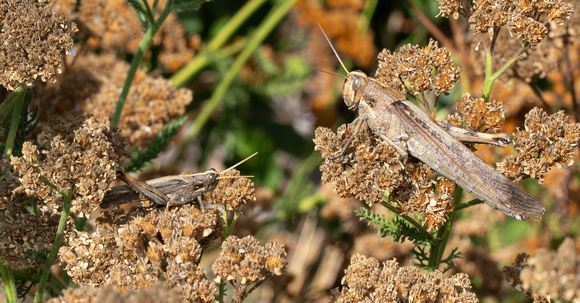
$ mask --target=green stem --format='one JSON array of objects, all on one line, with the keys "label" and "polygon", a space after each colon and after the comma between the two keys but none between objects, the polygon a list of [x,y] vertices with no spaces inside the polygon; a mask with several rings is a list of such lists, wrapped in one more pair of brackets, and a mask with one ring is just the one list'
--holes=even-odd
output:
[{"label": "green stem", "polygon": [[[211,62],[210,58],[211,52],[207,49],[197,54],[191,62],[176,73],[170,78],[174,87],[177,88],[182,86],[190,79],[196,75],[207,66]],[[244,38],[241,38],[232,44],[222,48],[220,51],[216,50],[217,57],[225,57],[230,56],[240,51],[248,41]]]},{"label": "green stem", "polygon": [[37,291],[34,299],[34,303],[40,303],[44,292],[45,285],[47,281],[48,277],[51,272],[51,267],[58,251],[64,235],[64,231],[66,224],[67,219],[69,215],[69,211],[72,204],[73,188],[66,193],[63,194],[63,207],[57,231],[56,235],[55,240],[40,278]]},{"label": "green stem", "polygon": [[223,238],[224,240],[228,238],[232,231],[237,221],[238,215],[238,213],[234,211],[234,216],[230,225],[228,227],[228,223],[227,219],[228,215],[227,208],[224,212],[224,215],[222,215],[222,219],[224,220],[224,234]]},{"label": "green stem", "polygon": [[27,90],[20,84],[11,94],[16,94],[12,108],[12,115],[10,123],[10,127],[6,141],[5,147],[4,154],[7,158],[12,154],[17,133],[20,122],[20,118],[23,107],[25,97]]},{"label": "green stem", "polygon": [[[437,232],[436,241],[431,242],[430,253],[428,267],[428,271],[434,271],[438,269],[442,259],[447,243],[449,239],[454,222],[456,218],[457,213],[451,212],[448,217],[444,225],[440,227],[439,231]],[[458,205],[461,201],[463,190],[461,187],[457,187],[455,192],[454,199],[454,205]]]},{"label": "green stem", "polygon": [[370,22],[375,11],[378,3],[378,0],[366,0],[365,3],[359,19],[357,24],[355,32],[358,34],[363,34],[361,33],[367,32],[366,31],[370,25]]},{"label": "green stem", "polygon": [[6,100],[0,104],[0,114],[4,114],[5,111],[11,106],[14,101],[18,96],[20,92],[24,89],[24,86],[23,85],[19,85],[12,91]]},{"label": "green stem", "polygon": [[147,30],[139,48],[133,59],[126,79],[114,113],[111,119],[111,126],[116,127],[120,119],[121,113],[125,103],[133,80],[142,58],[149,47],[155,34],[171,11],[173,6],[173,1],[168,1],[164,9],[158,19],[153,21]]},{"label": "green stem", "polygon": [[426,237],[431,240],[434,240],[433,235],[426,230],[420,223],[413,218],[407,215],[402,214],[398,211],[396,207],[392,205],[387,202],[383,202],[382,205],[398,216],[402,217],[404,219],[411,224],[416,228]]},{"label": "green stem", "polygon": [[491,94],[492,87],[495,81],[509,68],[516,62],[526,49],[528,44],[529,43],[525,42],[518,52],[507,61],[505,65],[500,68],[497,72],[493,74],[493,56],[487,48],[486,51],[486,73],[483,92],[482,96],[486,102],[488,102]]},{"label": "green stem", "polygon": [[466,208],[476,205],[484,203],[482,200],[476,199],[474,199],[470,201],[456,206],[453,211],[454,212],[458,212]]},{"label": "green stem", "polygon": [[238,57],[215,90],[208,103],[199,114],[189,130],[186,141],[190,141],[195,138],[203,126],[208,121],[211,114],[220,103],[227,90],[245,63],[264,40],[287,13],[297,0],[282,1],[272,9],[249,40],[241,54]]},{"label": "green stem", "polygon": [[208,54],[216,51],[224,45],[226,41],[228,41],[235,32],[257,9],[261,7],[266,0],[251,0],[246,3],[223,27],[207,46],[205,50],[196,55],[192,61],[171,77],[174,87],[180,87],[201,70],[209,63]]},{"label": "green stem", "polygon": [[4,285],[4,292],[6,296],[6,302],[11,303],[16,303],[17,301],[17,291],[16,289],[14,277],[11,269],[8,265],[0,264],[0,274],[2,278],[2,282]]}]

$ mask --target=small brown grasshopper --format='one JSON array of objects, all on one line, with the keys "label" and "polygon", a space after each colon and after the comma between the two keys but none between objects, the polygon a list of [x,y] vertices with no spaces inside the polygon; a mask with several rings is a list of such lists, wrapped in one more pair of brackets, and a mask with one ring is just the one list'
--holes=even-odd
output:
[{"label": "small brown grasshopper", "polygon": [[[229,178],[233,177],[221,176],[225,173],[241,164],[257,154],[257,152],[231,167],[219,173],[214,168],[202,173],[186,173],[158,178],[144,182],[136,179],[121,171],[117,171],[118,178],[128,184],[112,188],[106,192],[104,197],[100,205],[101,208],[107,208],[116,205],[120,205],[128,203],[144,201],[150,201],[153,206],[166,206],[166,207],[183,205],[197,200],[202,210],[204,206],[201,200],[202,195],[213,191],[217,185],[220,179]],[[247,176],[237,176],[232,178],[249,177]]]},{"label": "small brown grasshopper", "polygon": [[[347,72],[346,81],[343,87],[343,95],[345,103],[350,110],[358,110],[359,117],[354,121],[356,134],[365,124],[377,136],[386,142],[405,158],[411,155],[445,177],[451,180],[493,208],[519,220],[530,218],[540,219],[547,209],[542,204],[505,176],[500,173],[461,143],[456,136],[465,141],[505,146],[510,142],[508,135],[480,135],[474,132],[456,130],[439,124],[429,115],[419,108],[402,94],[359,71],[349,72],[342,62],[327,36],[321,28],[323,33],[342,66]],[[350,143],[349,139],[338,155],[327,158],[331,160],[341,157]],[[447,131],[455,131],[454,136]]]}]

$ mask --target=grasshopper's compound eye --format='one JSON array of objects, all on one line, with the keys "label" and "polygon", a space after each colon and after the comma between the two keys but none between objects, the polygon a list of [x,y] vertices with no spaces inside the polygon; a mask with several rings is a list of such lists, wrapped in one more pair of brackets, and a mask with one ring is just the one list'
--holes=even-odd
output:
[{"label": "grasshopper's compound eye", "polygon": [[208,172],[204,180],[205,190],[206,192],[210,192],[214,190],[217,185],[218,181],[217,179],[219,175],[219,173],[218,172],[214,170],[213,172]]},{"label": "grasshopper's compound eye", "polygon": [[362,87],[363,82],[361,78],[359,77],[355,77],[353,81],[353,82],[352,86],[354,91],[357,91],[361,89]]},{"label": "grasshopper's compound eye", "polygon": [[368,77],[364,73],[359,71],[355,71],[348,74],[343,90],[343,95],[345,103],[349,109],[354,110],[358,105],[363,95],[368,82]]}]

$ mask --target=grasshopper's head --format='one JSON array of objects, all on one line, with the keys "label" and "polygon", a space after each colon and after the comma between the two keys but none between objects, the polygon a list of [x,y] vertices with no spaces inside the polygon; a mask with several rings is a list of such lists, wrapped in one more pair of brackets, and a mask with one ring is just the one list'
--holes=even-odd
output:
[{"label": "grasshopper's head", "polygon": [[343,90],[343,95],[344,101],[347,106],[349,110],[354,110],[357,108],[362,97],[368,82],[368,76],[364,73],[360,71],[354,71],[347,74],[347,80],[344,85]]},{"label": "grasshopper's head", "polygon": [[214,169],[213,168],[208,171],[205,174],[203,181],[203,185],[205,189],[205,193],[209,193],[215,189],[218,183],[218,178],[220,174]]}]

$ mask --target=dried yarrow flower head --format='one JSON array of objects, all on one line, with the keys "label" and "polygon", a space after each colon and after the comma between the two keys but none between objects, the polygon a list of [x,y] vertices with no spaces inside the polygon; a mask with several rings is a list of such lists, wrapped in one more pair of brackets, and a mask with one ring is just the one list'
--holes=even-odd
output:
[{"label": "dried yarrow flower head", "polygon": [[[33,196],[51,207],[58,207],[62,204],[60,194],[74,189],[72,212],[78,215],[88,214],[97,207],[109,185],[116,175],[116,170],[122,169],[129,159],[129,154],[127,141],[118,130],[110,127],[108,119],[81,116],[68,121],[53,119],[37,137],[38,146],[28,142],[24,143],[21,157],[12,157],[12,164],[15,170],[20,176],[21,186],[14,191],[17,193],[22,192],[29,196]],[[44,179],[56,187],[56,191],[46,184]]]},{"label": "dried yarrow flower head", "polygon": [[84,286],[77,288],[69,288],[64,290],[62,295],[58,297],[50,299],[48,303],[68,303],[91,302],[105,302],[128,303],[146,302],[167,303],[174,303],[186,302],[177,293],[161,283],[157,283],[146,289],[130,290],[123,292],[114,287],[95,288],[90,286]]},{"label": "dried yarrow flower head", "polygon": [[216,187],[213,191],[205,195],[205,199],[213,204],[214,207],[223,207],[227,210],[232,210],[237,211],[249,201],[254,202],[255,198],[254,194],[255,192],[254,183],[248,178],[239,178],[240,173],[237,169],[232,169],[223,174],[220,174],[220,178]]},{"label": "dried yarrow flower head", "polygon": [[[143,25],[137,13],[131,6],[128,1],[102,0],[83,1],[79,2],[75,0],[55,0],[55,5],[70,19],[78,24],[80,30],[78,34],[86,43],[89,47],[100,50],[118,52],[122,49],[134,54],[138,51],[144,32]],[[152,40],[152,47],[158,49],[158,60],[166,71],[174,72],[192,60],[194,56],[194,51],[201,46],[199,36],[187,36],[183,27],[180,23],[177,14],[174,12],[169,14]],[[159,1],[157,7],[159,12],[165,8],[165,1]]]},{"label": "dried yarrow flower head", "polygon": [[38,207],[36,214],[26,208],[34,205],[27,196],[22,193],[12,194],[13,190],[19,185],[18,181],[17,174],[11,171],[10,163],[10,159],[0,159],[0,219],[0,251],[0,255],[4,264],[9,266],[13,269],[23,271],[41,269],[45,262],[41,258],[37,258],[33,252],[39,252],[48,254],[53,245],[59,221],[60,214],[55,207],[42,206]]},{"label": "dried yarrow flower head", "polygon": [[439,271],[422,274],[417,267],[400,267],[396,260],[392,260],[380,263],[374,258],[368,258],[362,255],[356,254],[351,257],[351,263],[346,270],[341,282],[343,286],[339,293],[331,302],[478,302],[476,295],[471,290],[471,283],[468,276],[462,273],[456,274],[450,277],[446,277]]},{"label": "dried yarrow flower head", "polygon": [[446,122],[450,122],[451,125],[459,127],[465,127],[471,131],[481,131],[495,133],[499,132],[504,124],[505,120],[505,116],[503,110],[503,106],[502,102],[495,100],[485,102],[483,98],[473,98],[469,93],[465,93],[457,103],[457,109],[462,115],[462,119],[456,120],[458,119],[452,117]]},{"label": "dried yarrow flower head", "polygon": [[497,164],[498,171],[509,177],[515,178],[518,180],[529,177],[536,179],[543,183],[543,179],[552,167],[560,168],[566,165],[573,165],[574,151],[580,139],[580,123],[569,122],[569,117],[562,111],[549,115],[543,110],[539,108],[535,108],[526,114],[525,126],[524,130],[518,130],[514,133],[513,140],[516,156],[510,155],[503,161]]},{"label": "dried yarrow flower head", "polygon": [[287,255],[282,244],[275,242],[269,242],[264,247],[260,246],[258,240],[250,235],[243,238],[238,238],[234,236],[230,236],[223,242],[221,254],[212,266],[212,271],[221,279],[231,284],[235,289],[233,297],[240,302],[259,285],[274,275],[279,276],[283,274],[286,268],[287,263],[286,259]]},{"label": "dried yarrow flower head", "polygon": [[[60,214],[55,207],[41,206],[37,208],[37,213],[33,213],[26,208],[33,205],[28,197],[23,194],[11,194],[0,196],[0,235],[0,254],[5,265],[9,266],[13,269],[26,271],[40,269],[46,264],[44,258],[37,258],[40,254],[44,253],[48,255],[54,243],[59,222]],[[66,229],[73,227],[71,219]]]},{"label": "dried yarrow flower head", "polygon": [[97,229],[94,233],[80,232],[69,235],[67,245],[60,248],[59,253],[62,261],[66,262],[66,270],[76,284],[83,285],[99,286],[113,285],[122,291],[133,289],[146,289],[161,281],[189,302],[212,302],[217,294],[217,287],[214,282],[205,279],[205,271],[198,265],[202,252],[223,236],[223,222],[218,211],[200,211],[196,205],[189,204],[168,209],[158,208],[150,211],[142,210],[133,210],[129,213],[120,209],[102,213],[97,220]]},{"label": "dried yarrow flower head", "polygon": [[54,76],[61,72],[63,55],[68,54],[73,45],[72,37],[77,31],[76,25],[68,21],[62,13],[53,11],[52,2],[47,0],[26,0],[22,1],[2,0],[0,4],[0,40],[3,44],[0,48],[0,68],[2,72],[0,78],[0,84],[10,90],[22,83],[29,85],[38,78],[45,82],[49,81],[55,82]]},{"label": "dried yarrow flower head", "polygon": [[428,45],[423,48],[414,45],[408,44],[401,47],[398,52],[392,52],[385,49],[378,55],[379,65],[376,74],[376,79],[385,85],[391,86],[404,94],[410,94],[417,95],[427,92],[432,92],[439,96],[440,94],[449,95],[448,91],[451,90],[459,79],[460,67],[454,64],[448,51],[444,48],[440,48],[437,42],[431,39]]},{"label": "dried yarrow flower head", "polygon": [[[77,116],[90,114],[96,117],[112,117],[129,68],[127,63],[111,55],[104,55],[98,56],[88,53],[78,54],[75,60],[59,78],[58,83],[41,85],[34,88],[34,95],[33,104],[43,109],[40,113],[40,123],[55,115]],[[136,74],[121,117],[118,126],[132,146],[140,150],[146,149],[161,129],[170,122],[184,115],[186,106],[192,101],[192,91],[184,88],[175,89],[168,79],[150,77],[142,70],[138,70]]]},{"label": "dried yarrow flower head", "polygon": [[580,275],[580,244],[577,239],[567,238],[560,246],[557,251],[553,251],[543,248],[536,250],[535,255],[531,257],[525,254],[519,254],[513,266],[508,266],[504,267],[503,272],[505,279],[516,289],[524,293],[535,300],[533,302],[549,302],[549,300],[560,299],[567,301],[576,302],[580,299],[580,281],[577,276]]},{"label": "dried yarrow flower head", "polygon": [[471,30],[476,33],[488,33],[492,35],[496,34],[500,27],[504,27],[508,29],[510,33],[520,38],[529,43],[530,47],[533,48],[547,36],[549,23],[555,23],[561,25],[569,18],[573,11],[573,6],[561,0],[517,1],[489,0],[476,0],[472,1],[460,0],[439,0],[440,7],[440,15],[445,16],[453,16],[456,20],[460,14],[469,20]]}]

